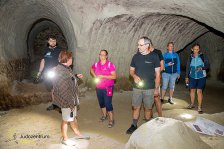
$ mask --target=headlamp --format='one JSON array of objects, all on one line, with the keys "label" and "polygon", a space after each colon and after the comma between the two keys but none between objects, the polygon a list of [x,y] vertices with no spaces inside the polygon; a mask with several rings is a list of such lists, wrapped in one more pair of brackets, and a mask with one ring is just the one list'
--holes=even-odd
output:
[{"label": "headlamp", "polygon": [[47,72],[47,78],[51,79],[55,77],[55,72],[51,70]]}]

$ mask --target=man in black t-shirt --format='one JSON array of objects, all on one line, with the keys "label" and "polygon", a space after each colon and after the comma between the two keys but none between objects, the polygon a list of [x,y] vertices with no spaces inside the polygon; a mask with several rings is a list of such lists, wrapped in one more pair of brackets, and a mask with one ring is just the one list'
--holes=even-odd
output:
[{"label": "man in black t-shirt", "polygon": [[159,57],[156,53],[149,50],[152,45],[152,43],[150,39],[146,37],[142,37],[138,42],[138,50],[139,50],[133,57],[130,66],[130,75],[133,77],[134,81],[133,95],[132,102],[132,108],[133,112],[132,113],[133,121],[131,127],[125,133],[130,134],[134,132],[137,128],[137,123],[139,118],[141,106],[141,105],[143,101],[144,107],[144,112],[146,121],[150,120],[151,116],[151,112],[152,106],[154,103],[154,96],[158,96],[159,95],[160,73],[160,62]]},{"label": "man in black t-shirt", "polygon": [[[48,71],[54,67],[58,65],[58,60],[59,54],[61,51],[61,50],[58,46],[57,48],[56,37],[54,36],[49,36],[48,39],[48,47],[44,49],[43,58],[41,60],[38,74],[37,75],[37,80],[43,74],[45,80],[44,80],[46,84],[48,90],[51,90],[52,94],[52,101],[53,99],[53,88],[51,80],[47,79],[46,76]],[[46,109],[48,110],[52,110],[56,108],[57,106],[53,104]]]},{"label": "man in black t-shirt", "polygon": [[44,49],[43,56],[43,58],[41,60],[38,75],[37,73],[38,78],[42,73],[45,73],[50,69],[58,65],[58,58],[59,54],[61,51],[61,49],[56,46],[56,37],[52,36],[49,36],[48,39],[48,47]]},{"label": "man in black t-shirt", "polygon": [[164,59],[161,51],[162,50],[154,49],[153,45],[151,48],[150,46],[150,51],[154,52],[159,56],[160,64],[160,70],[163,71],[164,69]]}]

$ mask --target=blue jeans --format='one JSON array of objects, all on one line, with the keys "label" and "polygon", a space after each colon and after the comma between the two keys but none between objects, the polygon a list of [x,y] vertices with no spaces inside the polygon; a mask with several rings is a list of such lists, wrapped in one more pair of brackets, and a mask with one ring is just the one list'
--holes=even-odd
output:
[{"label": "blue jeans", "polygon": [[172,90],[174,90],[175,86],[175,82],[179,74],[177,73],[172,73],[174,74],[164,73],[166,72],[162,73],[162,89],[165,90],[168,88],[168,84],[169,85],[169,89]]},{"label": "blue jeans", "polygon": [[[113,111],[112,100],[112,96],[107,96],[107,91],[106,89],[102,89],[96,88],[96,92],[99,103],[100,108],[105,108],[106,106],[106,110],[109,112]],[[113,87],[112,88],[113,90]]]}]

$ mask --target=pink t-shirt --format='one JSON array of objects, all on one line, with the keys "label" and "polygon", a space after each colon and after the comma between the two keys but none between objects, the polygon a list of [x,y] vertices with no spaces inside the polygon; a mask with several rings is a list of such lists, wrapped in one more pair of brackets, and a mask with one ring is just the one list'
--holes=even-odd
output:
[{"label": "pink t-shirt", "polygon": [[[102,65],[99,60],[97,63],[96,63],[92,65],[92,69],[93,69],[96,75],[96,76],[101,75],[111,75],[111,72],[115,72],[115,68],[116,69],[114,64],[111,62],[107,60],[105,64]],[[96,84],[96,87],[99,88],[103,89],[108,87],[109,86],[113,86],[114,84],[114,80],[110,79],[101,78],[99,82],[99,83]]]}]

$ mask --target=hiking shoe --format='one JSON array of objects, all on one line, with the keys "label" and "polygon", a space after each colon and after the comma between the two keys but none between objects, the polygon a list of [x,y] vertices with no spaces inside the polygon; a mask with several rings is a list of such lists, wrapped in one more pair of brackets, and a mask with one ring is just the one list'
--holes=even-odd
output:
[{"label": "hiking shoe", "polygon": [[194,104],[189,104],[189,107],[188,105],[187,109],[191,109],[195,108]]},{"label": "hiking shoe", "polygon": [[170,104],[174,104],[173,100],[169,98],[168,101]]},{"label": "hiking shoe", "polygon": [[112,128],[114,125],[114,120],[110,121],[109,120],[108,128]]},{"label": "hiking shoe", "polygon": [[101,122],[105,122],[103,121],[107,120],[107,116],[102,116],[100,119]]},{"label": "hiking shoe", "polygon": [[73,141],[68,139],[69,140],[62,140],[62,144],[70,146],[75,146],[77,144]]},{"label": "hiking shoe", "polygon": [[132,124],[130,128],[125,132],[128,134],[132,134],[137,128],[137,126],[135,126]]},{"label": "hiking shoe", "polygon": [[201,108],[202,107],[198,107],[198,112],[199,114],[203,114],[203,112]]}]

